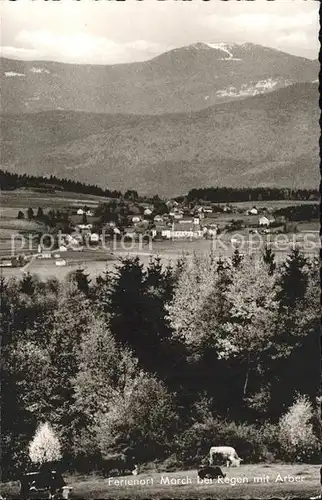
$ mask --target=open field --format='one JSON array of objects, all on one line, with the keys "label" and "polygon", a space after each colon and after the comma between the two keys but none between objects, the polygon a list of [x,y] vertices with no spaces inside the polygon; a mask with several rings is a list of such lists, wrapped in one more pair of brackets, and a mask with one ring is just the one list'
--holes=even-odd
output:
[{"label": "open field", "polygon": [[250,209],[254,206],[260,209],[264,208],[271,209],[278,209],[290,206],[293,206],[305,204],[315,204],[319,202],[316,200],[264,200],[262,201],[255,201],[233,202],[231,204],[232,206],[245,209],[246,210]]},{"label": "open field", "polygon": [[58,191],[55,193],[39,192],[26,189],[20,189],[12,191],[1,191],[0,196],[0,202],[1,208],[0,215],[10,216],[14,209],[14,216],[16,216],[19,209],[24,210],[28,209],[30,207],[34,209],[39,207],[46,208],[60,209],[66,207],[74,207],[86,205],[93,208],[100,203],[107,202],[110,198],[92,195],[88,195],[80,193],[76,193],[64,191]]},{"label": "open field", "polygon": [[[105,249],[90,249],[82,251],[72,251],[64,252],[54,251],[52,255],[58,255],[66,261],[66,266],[60,267],[56,266],[54,258],[41,260],[33,259],[25,268],[0,268],[0,274],[5,277],[14,276],[21,277],[25,271],[38,275],[41,280],[54,276],[63,280],[72,270],[82,267],[94,278],[107,269],[113,270],[119,258],[127,256],[139,256],[143,264],[147,265],[153,256],[159,256],[163,264],[174,263],[184,255],[189,259],[195,254],[203,254],[212,252],[215,257],[231,256],[237,245],[241,253],[259,256],[263,250],[266,244],[272,248],[277,262],[284,260],[295,245],[303,250],[307,257],[318,256],[320,242],[318,232],[313,232],[284,235],[261,235],[261,240],[255,235],[250,235],[245,231],[239,231],[237,239],[238,244],[233,244],[234,233],[226,233],[221,239],[209,240],[202,239],[191,241],[172,241],[172,240],[153,242],[149,245],[129,242],[107,242]],[[32,253],[26,248],[21,249],[21,241],[17,238],[16,245],[16,253]],[[11,251],[8,246],[3,247],[0,240],[0,255]]]},{"label": "open field", "polygon": [[[222,469],[227,475],[225,479],[219,479],[204,481],[199,480],[195,469],[177,472],[145,472],[139,475],[105,479],[99,476],[72,476],[65,475],[66,482],[73,487],[72,498],[92,499],[115,498],[125,498],[138,499],[151,498],[155,499],[168,498],[193,498],[204,499],[208,498],[233,499],[266,499],[277,498],[288,499],[297,497],[307,499],[320,493],[319,478],[319,465],[295,464],[258,464],[243,466],[237,469],[223,467]],[[3,483],[1,493],[9,498],[16,497],[19,491],[19,482]],[[125,484],[133,480],[140,481],[141,484]]]}]

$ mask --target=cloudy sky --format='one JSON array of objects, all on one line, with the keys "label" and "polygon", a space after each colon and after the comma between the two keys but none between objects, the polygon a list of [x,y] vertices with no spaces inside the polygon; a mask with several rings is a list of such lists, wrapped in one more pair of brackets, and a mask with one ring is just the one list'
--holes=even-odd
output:
[{"label": "cloudy sky", "polygon": [[129,0],[122,2],[103,0],[65,0],[44,2],[43,0],[24,0],[10,1],[3,0],[0,5],[2,25],[1,43],[3,56],[11,58],[86,63],[109,64],[146,60],[168,50],[200,41],[209,42],[252,42],[286,51],[293,54],[311,58],[317,58],[319,49],[318,38],[318,10],[319,2],[314,0],[278,0],[274,1],[260,0],[249,1],[193,0],[189,2],[170,0],[161,1],[153,0]]}]

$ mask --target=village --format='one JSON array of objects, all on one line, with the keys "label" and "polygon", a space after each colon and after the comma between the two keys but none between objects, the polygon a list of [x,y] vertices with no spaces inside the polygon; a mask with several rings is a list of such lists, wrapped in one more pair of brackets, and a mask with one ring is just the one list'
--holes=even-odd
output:
[{"label": "village", "polygon": [[316,234],[317,204],[301,201],[269,201],[225,203],[211,203],[204,200],[191,201],[184,198],[180,200],[172,199],[165,200],[158,197],[145,200],[130,192],[128,196],[116,199],[110,198],[102,199],[88,198],[82,203],[66,199],[58,204],[49,201],[44,205],[39,207],[41,199],[38,194],[34,192],[34,199],[28,198],[29,206],[8,209],[12,219],[3,219],[3,224],[9,224],[11,230],[3,228],[4,233],[9,231],[10,238],[1,241],[3,246],[0,264],[2,268],[18,267],[24,269],[33,257],[39,262],[53,260],[56,267],[62,267],[84,260],[88,263],[113,259],[112,254],[116,249],[125,251],[146,248],[155,253],[168,253],[167,242],[171,244],[171,252],[178,254],[189,246],[188,251],[203,250],[207,241],[214,242],[220,237],[230,244],[234,244],[236,234],[241,235],[246,240],[253,235],[260,237],[273,239],[280,235],[299,238],[309,231]]},{"label": "village", "polygon": [[[76,216],[82,218],[82,222],[71,223],[68,234],[63,233],[64,227],[60,225],[60,251],[71,249],[78,250],[85,244],[94,245],[113,238],[136,241],[143,239],[155,241],[166,240],[176,240],[213,239],[223,230],[234,231],[247,228],[252,233],[269,233],[288,232],[288,227],[284,216],[274,218],[272,211],[254,206],[246,211],[230,205],[197,205],[192,209],[175,201],[169,201],[164,204],[168,211],[157,212],[152,204],[139,204],[127,207],[130,213],[120,220],[114,212],[105,212],[103,216],[96,216],[101,212],[99,208],[94,211],[85,207],[80,207],[72,213],[72,220]],[[108,218],[115,219],[105,222]]]}]

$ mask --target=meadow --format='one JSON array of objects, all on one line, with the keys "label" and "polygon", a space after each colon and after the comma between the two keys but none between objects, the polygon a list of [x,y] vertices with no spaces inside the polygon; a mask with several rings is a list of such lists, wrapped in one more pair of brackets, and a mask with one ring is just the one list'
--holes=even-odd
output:
[{"label": "meadow", "polygon": [[[319,494],[319,465],[297,464],[248,464],[235,469],[223,467],[222,469],[227,478],[201,481],[198,477],[197,470],[189,470],[172,472],[150,471],[145,471],[137,476],[131,476],[104,478],[97,475],[88,476],[64,474],[67,484],[73,487],[71,498],[93,499],[123,498],[140,499],[151,498],[155,499],[170,498],[193,498],[204,499],[208,498],[233,499],[263,499],[280,498],[284,499],[303,498],[308,499]],[[17,497],[19,490],[19,481],[2,484],[2,494],[8,498]],[[139,481],[141,484],[133,484],[134,480]]]}]

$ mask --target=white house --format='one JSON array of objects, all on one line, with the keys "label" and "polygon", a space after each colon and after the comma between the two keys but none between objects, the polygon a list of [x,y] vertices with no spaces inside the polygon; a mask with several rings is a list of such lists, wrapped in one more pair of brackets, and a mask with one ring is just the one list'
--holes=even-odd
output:
[{"label": "white house", "polygon": [[254,207],[246,212],[248,213],[246,214],[251,215],[258,215],[258,209],[255,207]]},{"label": "white house", "polygon": [[89,238],[90,242],[95,243],[99,242],[100,238],[99,234],[95,233],[92,233]]},{"label": "white house", "polygon": [[64,259],[60,259],[55,261],[55,265],[60,267],[62,266],[66,266],[66,261]]},{"label": "white house", "polygon": [[148,215],[148,216],[152,214],[153,211],[149,208],[146,208],[144,211],[144,215]]},{"label": "white house", "polygon": [[157,223],[163,222],[163,217],[160,215],[156,215],[154,218],[154,222]]},{"label": "white house", "polygon": [[77,211],[77,215],[84,215],[84,210],[81,208],[80,207]]},{"label": "white house", "polygon": [[192,224],[186,224],[174,223],[172,227],[171,233],[171,237],[174,238],[185,239],[200,238],[203,236],[203,232],[200,226],[198,225]]},{"label": "white house", "polygon": [[165,227],[167,228],[162,229],[161,234],[161,236],[167,239],[170,239],[171,237],[171,228],[169,227]]},{"label": "white house", "polygon": [[162,225],[156,225],[155,227],[151,229],[151,234],[153,239],[154,238],[158,235],[161,236],[164,229],[166,229],[166,226]]},{"label": "white house", "polygon": [[178,223],[181,224],[187,224],[191,225],[194,221],[193,217],[181,217],[183,218],[179,219]]},{"label": "white house", "polygon": [[51,257],[51,253],[49,252],[41,252],[43,253],[39,253],[41,254],[36,257],[39,259],[50,259]]},{"label": "white house", "polygon": [[132,220],[133,223],[139,223],[141,220],[141,216],[136,215],[134,216],[133,216],[131,220]]},{"label": "white house", "polygon": [[0,267],[12,267],[12,264],[11,260],[5,260],[7,259],[0,261]]},{"label": "white house", "polygon": [[60,245],[59,250],[61,252],[66,252],[67,251],[67,247],[64,245]]},{"label": "white house", "polygon": [[93,225],[91,224],[79,224],[75,226],[77,227],[77,228],[81,230],[85,230],[89,231],[91,230]]},{"label": "white house", "polygon": [[259,226],[264,226],[268,227],[270,225],[270,221],[267,217],[263,216],[259,218],[259,223],[258,221]]},{"label": "white house", "polygon": [[206,229],[206,233],[207,235],[212,237],[216,237],[217,233],[217,228],[214,228],[211,227],[207,228],[203,228]]}]

